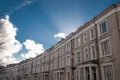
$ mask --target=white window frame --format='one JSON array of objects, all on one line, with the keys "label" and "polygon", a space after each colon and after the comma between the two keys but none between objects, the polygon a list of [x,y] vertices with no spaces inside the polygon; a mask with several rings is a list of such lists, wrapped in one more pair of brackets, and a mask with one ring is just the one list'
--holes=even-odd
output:
[{"label": "white window frame", "polygon": [[[90,39],[91,41],[95,39],[95,28],[93,27],[89,30],[90,34]],[[93,38],[92,35],[91,30],[93,30]]]},{"label": "white window frame", "polygon": [[75,48],[81,46],[81,40],[80,36],[77,36],[75,39]]},{"label": "white window frame", "polygon": [[59,67],[58,62],[60,60],[56,59],[54,63],[55,67],[54,65],[55,69],[57,69]]},{"label": "white window frame", "polygon": [[58,51],[59,55],[60,57],[62,53],[62,47],[59,47]]},{"label": "white window frame", "polygon": [[[98,24],[98,35],[101,36],[107,33],[108,33],[109,30],[108,25],[108,20],[106,19],[104,20],[99,23]],[[101,24],[106,21],[107,29],[106,27],[107,31],[106,32],[101,34],[101,30],[100,25]]]},{"label": "white window frame", "polygon": [[[100,57],[104,57],[112,55],[112,53],[111,42],[110,37],[109,37],[102,39],[99,43],[99,47],[100,51],[99,49],[100,53]],[[111,53],[103,56],[102,51],[101,43],[107,40],[108,40],[109,40],[110,50]]]},{"label": "white window frame", "polygon": [[101,64],[101,68],[102,72],[101,75],[102,73],[102,80],[105,80],[104,69],[103,67],[106,66],[111,65],[112,66],[113,74],[113,79],[115,80],[114,68],[113,63],[114,62],[108,62],[110,63],[105,63]]},{"label": "white window frame", "polygon": [[[89,61],[89,54],[88,51],[89,53],[89,48],[87,47],[85,47],[84,50],[84,62]],[[85,51],[87,48],[88,60],[86,57],[86,51]]]},{"label": "white window frame", "polygon": [[[87,31],[86,31],[83,33],[84,43],[88,42],[88,38]],[[86,35],[85,36],[85,34],[86,34]],[[87,39],[87,40],[86,41],[86,39]]]},{"label": "white window frame", "polygon": [[71,49],[71,43],[69,42],[65,44],[67,45],[65,47],[66,53],[70,51]]},{"label": "white window frame", "polygon": [[[91,59],[92,60],[97,59],[96,48],[95,44],[91,44],[90,47]],[[93,55],[92,46],[94,46],[94,52],[95,58],[93,58]]]},{"label": "white window frame", "polygon": [[63,56],[61,62],[62,60],[62,67],[66,66],[65,65],[65,61],[64,63],[65,58]]},{"label": "white window frame", "polygon": [[[75,57],[76,61],[75,59],[77,65],[78,64],[81,62],[81,51],[80,50],[76,52],[75,56],[76,58]],[[77,54],[80,53],[80,62],[78,62],[77,58]]]},{"label": "white window frame", "polygon": [[58,56],[58,54],[59,52],[57,48],[55,51],[54,49],[54,57],[57,58]]},{"label": "white window frame", "polygon": [[[71,65],[71,61],[70,60],[72,59],[68,60],[68,56],[70,59],[70,55],[67,55],[66,58],[66,66],[70,66]],[[69,62],[68,63],[68,61],[69,61]]]},{"label": "white window frame", "polygon": [[62,51],[61,50],[62,54],[66,53],[64,51],[64,46],[60,47],[63,49],[61,49]]},{"label": "white window frame", "polygon": [[52,54],[50,54],[50,60],[52,60],[54,55]]}]

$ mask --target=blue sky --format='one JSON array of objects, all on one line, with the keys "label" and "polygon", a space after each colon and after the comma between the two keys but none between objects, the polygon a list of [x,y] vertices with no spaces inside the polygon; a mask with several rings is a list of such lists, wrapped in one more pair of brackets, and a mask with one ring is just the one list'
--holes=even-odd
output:
[{"label": "blue sky", "polygon": [[[97,15],[105,9],[109,7],[111,5],[118,2],[120,0],[0,0],[0,18],[4,18],[4,17],[6,14],[10,16],[10,20],[18,29],[17,33],[16,38],[20,43],[23,43],[28,39],[32,40],[43,45],[44,48],[47,49],[51,47],[53,45],[58,42],[59,39],[54,37],[55,34],[59,33],[63,33],[67,35],[72,32],[76,30],[78,27],[91,19],[96,15]],[[17,55],[18,55],[22,54],[20,52],[25,52],[25,50],[21,50]]]},{"label": "blue sky", "polygon": [[[20,42],[24,42],[27,39],[31,39],[36,41],[37,42],[44,44],[44,46],[46,49],[53,45],[57,42],[56,39],[54,39],[53,35],[60,32],[67,33],[65,34],[72,32],[73,30],[71,29],[75,29],[81,25],[88,21],[96,15],[105,9],[112,4],[118,2],[118,0],[30,0],[32,1],[32,4],[29,5],[21,8],[13,12],[9,15],[10,17],[11,22],[19,29],[16,37]],[[26,0],[0,0],[0,16],[4,17],[6,13],[11,12],[9,11],[13,10],[24,2]]]}]

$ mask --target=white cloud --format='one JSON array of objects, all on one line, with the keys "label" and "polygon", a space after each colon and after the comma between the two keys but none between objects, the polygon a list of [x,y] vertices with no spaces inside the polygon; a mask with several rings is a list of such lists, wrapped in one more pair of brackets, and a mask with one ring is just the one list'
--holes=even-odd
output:
[{"label": "white cloud", "polygon": [[37,55],[37,54],[31,51],[26,52],[28,53],[21,54],[21,56],[23,59],[27,59],[32,57],[36,57]]},{"label": "white cloud", "polygon": [[59,34],[55,34],[54,37],[63,38],[65,38],[66,37],[64,33],[57,33]]},{"label": "white cloud", "polygon": [[16,33],[18,29],[15,27],[14,26],[9,20],[9,16],[6,16],[4,20],[4,18],[0,19],[0,65],[6,65],[14,63],[18,63],[20,61],[16,58],[15,58],[14,54],[17,54],[21,49],[23,50],[22,48],[23,44],[28,52],[23,54],[21,54],[22,59],[31,58],[29,57],[34,57],[44,52],[46,50],[44,49],[42,44],[35,43],[35,41],[27,39],[25,42],[24,41],[22,45],[18,40],[16,40],[15,36],[18,34]]},{"label": "white cloud", "polygon": [[20,61],[16,58],[15,58],[14,54],[17,54],[21,49],[23,50],[22,48],[23,44],[28,52],[23,54],[21,54],[21,57],[24,59],[37,56],[38,55],[44,52],[46,50],[44,49],[42,44],[35,43],[35,41],[27,39],[25,42],[24,41],[22,45],[18,40],[16,40],[15,36],[18,34],[16,33],[18,29],[15,27],[14,26],[9,20],[9,16],[6,16],[5,20],[4,18],[0,19],[0,65],[5,65],[14,63],[18,63]]},{"label": "white cloud", "polygon": [[11,57],[7,56],[9,57],[0,57],[0,59],[2,63],[0,63],[0,65],[5,65],[9,64],[18,63],[19,62],[15,57]]},{"label": "white cloud", "polygon": [[27,39],[23,44],[27,50],[29,52],[22,54],[21,53],[21,57],[25,59],[27,58],[34,57],[44,52],[46,50],[44,49],[42,44],[35,43],[35,41]]},{"label": "white cloud", "polygon": [[33,3],[31,0],[24,0],[23,2],[12,10],[5,14],[10,14],[26,6],[28,6]]},{"label": "white cloud", "polygon": [[5,64],[5,65],[10,63],[11,61],[11,63],[18,62],[14,57],[13,55],[18,52],[22,49],[22,44],[17,40],[16,40],[15,36],[17,35],[16,32],[17,32],[17,28],[15,28],[13,24],[9,21],[9,16],[5,16],[7,17],[4,19],[0,19],[0,54],[1,60],[2,58],[1,64]]}]

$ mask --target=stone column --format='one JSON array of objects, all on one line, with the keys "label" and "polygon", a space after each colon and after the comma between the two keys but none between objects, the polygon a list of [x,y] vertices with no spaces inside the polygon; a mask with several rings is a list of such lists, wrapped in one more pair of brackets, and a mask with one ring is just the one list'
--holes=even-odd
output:
[{"label": "stone column", "polygon": [[90,80],[92,80],[92,67],[90,65],[89,70]]},{"label": "stone column", "polygon": [[84,80],[86,80],[86,74],[85,67],[83,67],[83,70]]},{"label": "stone column", "polygon": [[80,75],[79,77],[80,73],[80,70],[78,68],[77,73],[77,75],[78,79],[76,80],[80,80]]}]

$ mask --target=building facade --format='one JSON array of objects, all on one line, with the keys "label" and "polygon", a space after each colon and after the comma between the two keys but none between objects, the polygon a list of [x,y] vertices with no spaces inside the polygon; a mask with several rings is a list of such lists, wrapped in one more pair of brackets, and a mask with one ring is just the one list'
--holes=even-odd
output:
[{"label": "building facade", "polygon": [[0,68],[0,80],[120,80],[120,3],[118,3],[111,6],[105,10],[97,16],[82,26],[77,29],[78,30],[70,34],[64,39],[63,39],[53,46],[48,50],[38,56],[34,58],[23,61],[17,64],[12,65],[8,65],[8,66],[4,68]]}]

